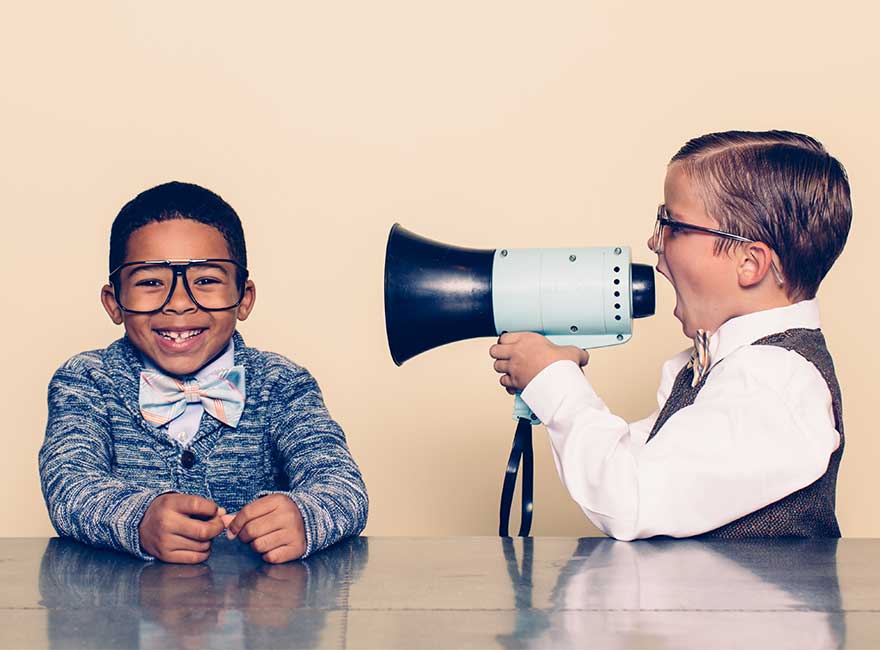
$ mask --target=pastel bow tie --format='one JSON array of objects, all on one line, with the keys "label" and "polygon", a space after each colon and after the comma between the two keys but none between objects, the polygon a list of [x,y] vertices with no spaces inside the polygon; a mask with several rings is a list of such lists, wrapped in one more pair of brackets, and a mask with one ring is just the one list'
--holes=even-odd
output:
[{"label": "pastel bow tie", "polygon": [[696,387],[705,375],[710,366],[709,343],[709,334],[704,330],[698,328],[694,340],[694,349],[688,365],[693,369],[692,387]]},{"label": "pastel bow tie", "polygon": [[139,405],[143,417],[149,422],[157,426],[162,426],[184,413],[188,403],[201,403],[207,413],[228,426],[236,427],[241,416],[245,402],[245,366],[236,366],[220,370],[201,380],[184,381],[153,371],[142,371],[140,377]]}]

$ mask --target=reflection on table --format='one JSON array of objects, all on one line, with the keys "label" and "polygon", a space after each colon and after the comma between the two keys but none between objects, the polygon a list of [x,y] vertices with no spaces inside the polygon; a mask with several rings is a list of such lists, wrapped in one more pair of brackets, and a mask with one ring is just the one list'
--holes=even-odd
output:
[{"label": "reflection on table", "polygon": [[[511,634],[497,636],[498,643],[505,648],[539,647],[574,648],[586,644],[606,648],[664,647],[670,637],[691,647],[756,647],[841,648],[846,637],[835,559],[838,540],[814,541],[794,540],[770,545],[762,541],[720,542],[709,543],[689,540],[658,540],[625,544],[606,539],[580,539],[572,558],[561,568],[545,608],[532,608],[530,596],[534,556],[533,539],[524,540],[522,560],[518,561],[509,539],[503,543],[512,582],[517,585],[517,624]],[[601,630],[587,630],[580,612],[607,612]],[[769,615],[780,610],[802,613],[794,630],[780,625],[781,618]],[[744,617],[745,612],[764,612],[763,616]]]},{"label": "reflection on table", "polygon": [[121,554],[89,548],[75,542],[58,538],[49,540],[40,569],[40,591],[43,605],[49,610],[48,635],[51,647],[184,648],[231,647],[276,647],[280,643],[288,647],[309,648],[321,644],[318,635],[323,629],[327,613],[347,608],[347,588],[367,561],[367,538],[355,538],[304,561],[279,565],[266,564],[244,544],[220,541],[208,563],[197,565],[146,563]]},{"label": "reflection on table", "polygon": [[[145,563],[117,553],[93,549],[68,540],[0,540],[0,579],[7,588],[0,600],[0,647],[227,648],[322,647],[381,648],[502,648],[553,647],[651,648],[672,647],[724,648],[741,647],[807,648],[879,646],[880,636],[873,623],[880,608],[880,570],[874,560],[880,553],[880,540],[790,540],[737,542],[656,540],[629,543],[600,538],[369,538],[350,539],[307,560],[278,566],[265,564],[243,544],[221,540],[206,565],[188,566]],[[845,567],[848,589],[842,589],[837,568]]]}]

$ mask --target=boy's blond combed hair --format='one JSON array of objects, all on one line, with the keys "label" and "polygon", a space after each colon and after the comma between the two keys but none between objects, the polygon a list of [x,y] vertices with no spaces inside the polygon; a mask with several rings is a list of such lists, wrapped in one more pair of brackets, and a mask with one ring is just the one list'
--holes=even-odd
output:
[{"label": "boy's blond combed hair", "polygon": [[[686,143],[669,162],[680,166],[702,196],[708,214],[715,219],[723,230],[765,243],[780,257],[788,297],[795,299],[809,299],[814,297],[821,282],[843,249],[853,219],[849,183],[844,167],[815,138],[792,132],[775,130],[762,132],[732,131],[703,135]],[[719,240],[718,253],[734,244],[729,240]]]}]

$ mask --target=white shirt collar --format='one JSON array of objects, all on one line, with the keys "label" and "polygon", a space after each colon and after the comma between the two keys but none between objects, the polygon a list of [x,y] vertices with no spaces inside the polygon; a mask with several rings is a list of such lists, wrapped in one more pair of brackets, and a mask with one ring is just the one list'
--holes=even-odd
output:
[{"label": "white shirt collar", "polygon": [[[193,379],[200,380],[217,371],[224,368],[231,368],[234,364],[234,341],[230,339],[226,348],[220,355],[197,371],[193,376],[186,377],[185,379]],[[141,354],[146,369],[163,374],[167,374],[156,366],[146,355]]]},{"label": "white shirt collar", "polygon": [[716,363],[737,349],[750,344],[766,336],[795,328],[816,329],[820,328],[819,310],[817,300],[811,299],[785,306],[751,313],[733,318],[725,322],[720,328],[710,335],[709,352],[712,365]]}]

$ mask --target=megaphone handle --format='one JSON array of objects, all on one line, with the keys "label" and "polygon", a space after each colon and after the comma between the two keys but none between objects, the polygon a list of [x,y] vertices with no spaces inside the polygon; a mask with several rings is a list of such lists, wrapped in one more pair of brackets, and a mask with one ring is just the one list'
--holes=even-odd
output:
[{"label": "megaphone handle", "polygon": [[531,421],[524,417],[518,420],[511,451],[506,470],[502,491],[499,516],[499,536],[508,537],[508,528],[510,513],[518,471],[521,458],[523,463],[521,498],[521,519],[519,536],[528,537],[531,525],[533,509],[533,497],[534,465]]},{"label": "megaphone handle", "polygon": [[513,419],[517,421],[524,418],[530,420],[531,425],[540,425],[541,422],[537,415],[532,412],[532,411],[522,398],[521,392],[516,392],[515,397],[513,415]]}]

